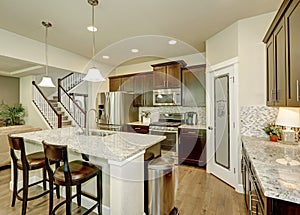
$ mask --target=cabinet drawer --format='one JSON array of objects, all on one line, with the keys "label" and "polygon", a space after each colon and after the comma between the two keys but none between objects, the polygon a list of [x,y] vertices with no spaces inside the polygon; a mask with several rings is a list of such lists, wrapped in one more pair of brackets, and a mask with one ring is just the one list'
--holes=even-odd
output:
[{"label": "cabinet drawer", "polygon": [[144,134],[148,134],[149,132],[149,126],[135,125],[127,125],[127,132],[132,132]]}]

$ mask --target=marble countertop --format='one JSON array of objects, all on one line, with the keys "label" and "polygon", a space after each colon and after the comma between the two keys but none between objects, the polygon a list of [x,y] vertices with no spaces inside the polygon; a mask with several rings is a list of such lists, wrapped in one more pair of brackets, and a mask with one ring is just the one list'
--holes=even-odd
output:
[{"label": "marble countertop", "polygon": [[[42,143],[44,139],[47,143],[62,145],[67,145],[69,149],[77,152],[114,161],[122,162],[129,158],[159,142],[165,139],[165,136],[149,135],[132,133],[122,132],[109,131],[105,130],[90,130],[95,134],[88,136],[84,135],[79,132],[79,130],[73,127],[53,129],[32,132],[17,134],[13,135],[16,136],[23,137],[25,141],[32,142]],[[100,134],[104,134],[106,136],[100,136]]]},{"label": "marble countertop", "polygon": [[267,197],[283,200],[300,204],[300,145],[298,144],[296,145],[279,142],[271,142],[263,138],[243,136],[242,140],[244,147],[256,174],[263,191],[264,195]]}]

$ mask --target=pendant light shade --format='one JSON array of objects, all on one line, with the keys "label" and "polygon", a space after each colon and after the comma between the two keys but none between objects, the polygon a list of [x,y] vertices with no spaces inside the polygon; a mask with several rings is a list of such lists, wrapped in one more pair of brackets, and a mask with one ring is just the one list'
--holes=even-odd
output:
[{"label": "pendant light shade", "polygon": [[[82,79],[86,81],[96,82],[100,82],[105,80],[105,79],[102,75],[100,71],[94,66],[88,70],[86,76]],[[98,5],[98,0],[88,0],[88,2],[92,7],[92,26],[93,28],[95,27],[94,22],[94,7]],[[94,58],[95,52],[95,32],[94,30],[92,31],[93,39],[93,51],[92,55]]]},{"label": "pendant light shade", "polygon": [[89,69],[86,76],[82,79],[86,81],[96,82],[100,82],[105,80],[106,79],[102,76],[100,72],[96,67],[93,67]]},{"label": "pendant light shade", "polygon": [[45,63],[46,76],[43,77],[41,82],[38,85],[38,86],[43,87],[55,87],[55,86],[52,81],[51,77],[48,76],[48,28],[53,26],[52,25],[50,22],[47,22],[43,21],[42,24],[46,29],[45,38],[45,57],[46,65]]}]

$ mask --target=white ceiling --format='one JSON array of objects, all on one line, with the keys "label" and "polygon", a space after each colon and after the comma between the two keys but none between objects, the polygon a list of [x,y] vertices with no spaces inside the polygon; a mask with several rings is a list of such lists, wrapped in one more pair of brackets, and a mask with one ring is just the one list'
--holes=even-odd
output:
[{"label": "white ceiling", "polygon": [[[130,51],[131,48],[138,48],[142,54],[140,56],[164,57],[172,57],[205,51],[205,40],[240,19],[278,10],[282,0],[167,0],[102,0],[99,5],[95,7],[95,24],[98,30],[95,34],[96,38],[96,53],[100,52],[99,56],[110,55],[110,60],[101,60],[105,63],[110,64],[123,63],[135,57]],[[87,31],[86,27],[91,25],[91,7],[86,0],[1,0],[0,5],[0,28],[7,30],[32,39],[44,42],[45,28],[41,25],[41,21],[49,21],[54,25],[49,30],[49,44],[59,48],[64,49],[85,57],[91,58],[92,52],[92,33]],[[10,66],[11,58],[6,62],[3,56],[0,60],[0,71],[14,71],[35,66],[25,62],[24,68],[19,67],[21,62],[16,61],[14,66]],[[167,44],[168,38],[174,38],[180,42],[173,46]],[[154,56],[150,50],[160,54]]]}]

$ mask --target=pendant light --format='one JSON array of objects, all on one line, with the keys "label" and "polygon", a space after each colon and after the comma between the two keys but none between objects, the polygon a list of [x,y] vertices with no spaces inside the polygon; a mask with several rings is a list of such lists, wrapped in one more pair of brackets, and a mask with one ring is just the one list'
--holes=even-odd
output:
[{"label": "pendant light", "polygon": [[53,26],[52,25],[50,22],[47,22],[43,21],[42,24],[46,29],[45,38],[45,57],[46,65],[45,63],[46,76],[43,77],[41,82],[38,85],[38,86],[43,87],[55,87],[55,86],[52,81],[51,77],[48,76],[48,28]]},{"label": "pendant light", "polygon": [[[99,69],[94,66],[88,70],[87,75],[82,79],[86,81],[96,82],[100,82],[105,80],[105,79],[100,72]],[[94,17],[94,7],[98,5],[98,0],[88,0],[88,2],[91,6],[92,4],[92,26],[93,48],[92,50],[93,52],[92,58],[94,58],[95,52],[95,32]]]}]

